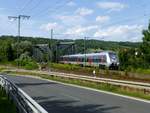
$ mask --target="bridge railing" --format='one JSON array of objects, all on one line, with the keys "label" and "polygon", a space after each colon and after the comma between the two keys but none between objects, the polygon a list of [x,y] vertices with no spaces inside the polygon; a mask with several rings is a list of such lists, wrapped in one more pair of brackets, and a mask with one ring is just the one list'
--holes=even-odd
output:
[{"label": "bridge railing", "polygon": [[8,96],[15,104],[19,113],[49,113],[45,110],[36,102],[22,90],[19,88],[5,77],[2,75],[0,75],[0,83],[1,87],[5,90]]}]

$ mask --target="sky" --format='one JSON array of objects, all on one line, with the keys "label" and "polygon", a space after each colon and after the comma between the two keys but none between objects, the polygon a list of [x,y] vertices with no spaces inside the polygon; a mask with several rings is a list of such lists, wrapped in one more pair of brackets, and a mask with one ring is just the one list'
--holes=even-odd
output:
[{"label": "sky", "polygon": [[149,22],[150,16],[150,10],[149,3],[150,5],[150,0],[0,0],[0,35],[12,35],[17,36],[17,20],[12,19],[8,19],[8,16],[27,15],[31,17],[28,19],[21,19],[21,36],[27,36],[51,38],[51,29],[53,29],[53,38],[60,39],[83,39],[85,36],[88,39],[95,39],[109,41],[130,41],[135,42],[142,41],[142,30],[147,28]]}]

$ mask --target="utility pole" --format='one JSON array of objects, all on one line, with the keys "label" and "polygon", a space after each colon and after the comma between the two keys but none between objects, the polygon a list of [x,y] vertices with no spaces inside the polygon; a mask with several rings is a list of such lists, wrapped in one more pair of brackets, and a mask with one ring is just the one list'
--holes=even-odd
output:
[{"label": "utility pole", "polygon": [[51,29],[51,38],[50,49],[51,51],[50,62],[52,62],[53,50],[52,44],[53,34],[53,29]]},{"label": "utility pole", "polygon": [[53,33],[53,29],[51,29],[51,34],[50,43],[50,47],[49,45],[50,51],[49,50],[50,54],[48,54],[48,61],[49,71],[51,71],[51,67],[53,55],[52,46]]},{"label": "utility pole", "polygon": [[86,67],[86,38],[88,37],[84,37],[84,67]]},{"label": "utility pole", "polygon": [[[18,44],[17,51],[17,60],[19,57],[19,48],[18,50],[19,46],[19,44],[18,46],[20,37],[21,30],[20,29],[21,19],[29,19],[31,17],[29,16],[23,15],[19,15],[17,16],[8,16],[8,19],[11,19],[18,20],[18,34],[17,38],[18,36],[17,41],[17,46]],[[19,68],[19,61],[17,64]]]}]

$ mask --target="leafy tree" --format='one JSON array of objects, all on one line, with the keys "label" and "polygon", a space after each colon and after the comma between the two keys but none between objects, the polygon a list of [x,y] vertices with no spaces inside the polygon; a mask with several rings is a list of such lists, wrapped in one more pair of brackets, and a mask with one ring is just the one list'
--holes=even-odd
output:
[{"label": "leafy tree", "polygon": [[24,53],[27,52],[29,53],[29,57],[31,55],[32,51],[32,43],[29,41],[22,41],[18,43],[19,42],[17,42],[13,44],[13,49],[15,52],[15,54],[16,58],[18,53],[18,57],[19,56]]},{"label": "leafy tree", "polygon": [[13,61],[14,59],[14,52],[10,43],[7,45],[6,54],[7,52],[7,60],[9,61]]},{"label": "leafy tree", "polygon": [[30,57],[28,52],[24,52],[26,53],[21,54],[19,58],[15,60],[15,64],[19,66],[24,67],[26,69],[37,69],[38,68],[38,64]]},{"label": "leafy tree", "polygon": [[143,30],[143,32],[142,32],[144,37],[143,38],[143,43],[142,43],[140,48],[142,53],[141,55],[142,55],[144,62],[146,65],[150,66],[150,22],[147,30]]}]

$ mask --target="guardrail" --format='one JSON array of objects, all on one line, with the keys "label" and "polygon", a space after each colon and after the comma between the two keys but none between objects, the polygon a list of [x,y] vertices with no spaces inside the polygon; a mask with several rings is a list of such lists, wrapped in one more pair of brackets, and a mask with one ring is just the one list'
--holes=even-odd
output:
[{"label": "guardrail", "polygon": [[45,110],[36,102],[22,90],[19,88],[5,77],[2,75],[0,75],[0,83],[1,87],[3,87],[6,92],[11,100],[13,100],[13,101],[15,104],[19,113],[49,113]]}]

